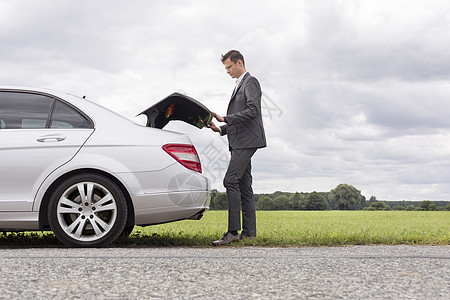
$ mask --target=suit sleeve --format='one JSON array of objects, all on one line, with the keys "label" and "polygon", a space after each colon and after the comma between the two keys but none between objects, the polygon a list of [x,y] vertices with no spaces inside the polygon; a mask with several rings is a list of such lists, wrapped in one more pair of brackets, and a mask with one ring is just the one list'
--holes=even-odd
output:
[{"label": "suit sleeve", "polygon": [[261,90],[260,85],[257,79],[251,76],[248,81],[248,82],[244,87],[244,91],[246,99],[247,108],[243,110],[233,114],[227,115],[228,123],[230,125],[241,123],[246,121],[252,119],[256,118],[260,113],[261,107],[261,97],[262,93]]},{"label": "suit sleeve", "polygon": [[220,126],[220,135],[222,136],[227,134],[227,130],[228,124],[224,124],[226,125]]}]

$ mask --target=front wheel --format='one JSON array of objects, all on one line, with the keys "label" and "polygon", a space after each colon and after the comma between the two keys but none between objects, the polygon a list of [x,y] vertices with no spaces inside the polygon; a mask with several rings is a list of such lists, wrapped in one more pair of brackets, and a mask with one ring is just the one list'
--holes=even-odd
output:
[{"label": "front wheel", "polygon": [[69,178],[59,185],[53,194],[50,201],[48,211],[50,225],[57,238],[66,245],[74,247],[100,247],[105,246],[115,241],[124,230],[126,223],[127,210],[126,201],[122,191],[113,181],[102,175],[94,174],[79,174]]}]

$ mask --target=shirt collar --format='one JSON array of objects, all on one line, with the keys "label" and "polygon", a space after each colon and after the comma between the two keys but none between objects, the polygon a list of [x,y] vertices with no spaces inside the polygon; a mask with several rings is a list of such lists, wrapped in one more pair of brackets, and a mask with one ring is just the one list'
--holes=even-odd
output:
[{"label": "shirt collar", "polygon": [[236,86],[240,86],[239,85],[243,78],[248,72],[249,71],[245,72],[238,78],[236,82]]}]

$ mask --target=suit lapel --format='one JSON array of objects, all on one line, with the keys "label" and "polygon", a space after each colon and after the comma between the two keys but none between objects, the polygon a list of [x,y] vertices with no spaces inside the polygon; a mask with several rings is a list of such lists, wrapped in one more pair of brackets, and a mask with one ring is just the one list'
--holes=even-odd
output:
[{"label": "suit lapel", "polygon": [[243,78],[237,87],[235,88],[233,93],[231,97],[231,101],[234,98],[240,88],[243,84],[244,82],[248,77],[249,76],[251,75],[247,72],[244,76]]}]

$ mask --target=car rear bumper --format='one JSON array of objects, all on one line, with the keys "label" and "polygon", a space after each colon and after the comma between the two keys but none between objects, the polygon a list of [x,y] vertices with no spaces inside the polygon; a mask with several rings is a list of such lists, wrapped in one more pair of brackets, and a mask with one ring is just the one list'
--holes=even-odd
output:
[{"label": "car rear bumper", "polygon": [[135,204],[135,224],[141,226],[158,224],[186,219],[194,219],[198,220],[204,212],[209,209],[210,202],[211,198],[210,194],[210,190],[204,190],[202,191],[186,191],[152,194],[147,194],[138,196],[133,199]]},{"label": "car rear bumper", "polygon": [[135,225],[141,225],[158,224],[185,219],[198,218],[198,213],[209,209],[211,198],[211,187],[210,180],[205,176],[197,172],[191,171],[177,163],[162,170],[154,172],[124,173],[120,173],[121,181],[128,183],[127,189],[130,193],[134,208],[135,214]]}]

